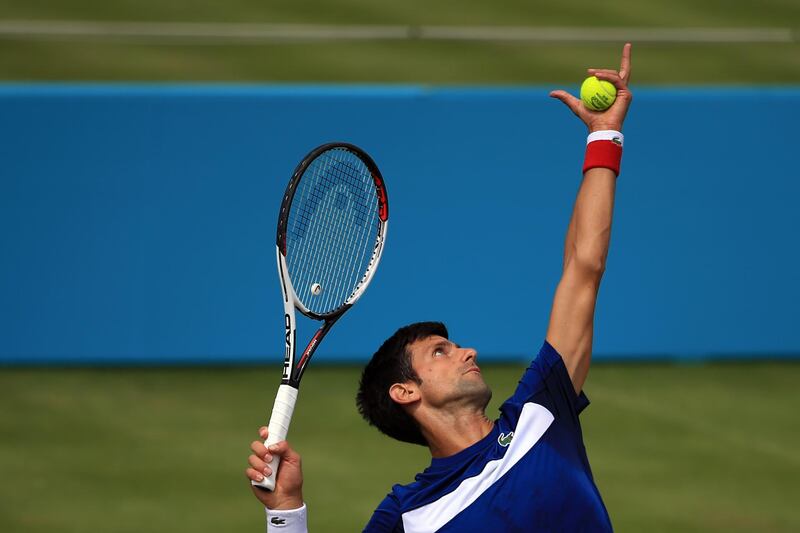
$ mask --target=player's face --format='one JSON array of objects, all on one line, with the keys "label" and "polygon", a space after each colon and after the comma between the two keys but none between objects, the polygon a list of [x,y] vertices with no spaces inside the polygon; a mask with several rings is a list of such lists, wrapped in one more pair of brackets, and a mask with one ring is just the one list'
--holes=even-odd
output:
[{"label": "player's face", "polygon": [[491,396],[491,391],[485,382],[477,363],[477,352],[471,348],[464,348],[441,336],[431,336],[412,343],[409,347],[412,366],[422,382],[419,386],[422,401],[433,407],[442,407],[449,404],[462,404],[485,408]]}]

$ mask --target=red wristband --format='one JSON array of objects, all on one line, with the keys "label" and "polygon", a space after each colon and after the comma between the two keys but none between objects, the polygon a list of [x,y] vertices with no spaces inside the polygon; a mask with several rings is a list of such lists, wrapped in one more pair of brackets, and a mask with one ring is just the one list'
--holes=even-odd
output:
[{"label": "red wristband", "polygon": [[587,145],[583,169],[583,174],[592,168],[607,168],[613,170],[615,174],[619,176],[622,152],[622,144],[613,140],[596,140],[591,142]]}]

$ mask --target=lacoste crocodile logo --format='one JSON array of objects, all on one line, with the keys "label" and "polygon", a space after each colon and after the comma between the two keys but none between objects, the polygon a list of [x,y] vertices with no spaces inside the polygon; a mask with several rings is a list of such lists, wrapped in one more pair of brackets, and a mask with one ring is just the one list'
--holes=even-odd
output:
[{"label": "lacoste crocodile logo", "polygon": [[269,520],[272,524],[280,526],[285,525],[286,521],[284,518],[277,517],[273,517]]},{"label": "lacoste crocodile logo", "polygon": [[615,144],[621,146],[622,146],[622,142],[620,138],[616,136],[611,139],[611,141]]},{"label": "lacoste crocodile logo", "polygon": [[503,447],[507,447],[511,442],[514,436],[514,432],[512,431],[507,434],[501,433],[498,438],[498,443]]}]

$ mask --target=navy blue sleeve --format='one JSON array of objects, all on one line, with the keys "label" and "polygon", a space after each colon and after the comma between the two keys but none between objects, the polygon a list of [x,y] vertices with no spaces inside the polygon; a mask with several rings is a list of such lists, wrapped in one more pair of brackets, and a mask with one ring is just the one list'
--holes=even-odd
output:
[{"label": "navy blue sleeve", "polygon": [[583,392],[577,395],[561,356],[546,340],[539,353],[523,375],[514,393],[501,407],[501,412],[506,416],[516,418],[524,403],[533,402],[541,404],[550,410],[556,418],[571,419],[577,422],[578,416],[589,404],[589,400]]},{"label": "navy blue sleeve", "polygon": [[402,524],[399,500],[391,492],[383,500],[373,514],[363,531],[365,533],[403,533],[404,529]]}]

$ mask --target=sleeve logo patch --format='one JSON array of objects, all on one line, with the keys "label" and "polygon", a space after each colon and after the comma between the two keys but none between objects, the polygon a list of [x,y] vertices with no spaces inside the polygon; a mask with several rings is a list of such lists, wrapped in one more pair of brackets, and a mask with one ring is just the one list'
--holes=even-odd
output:
[{"label": "sleeve logo patch", "polygon": [[507,434],[503,433],[501,433],[498,437],[498,444],[503,447],[507,447],[511,442],[514,436],[514,432],[512,431]]}]

